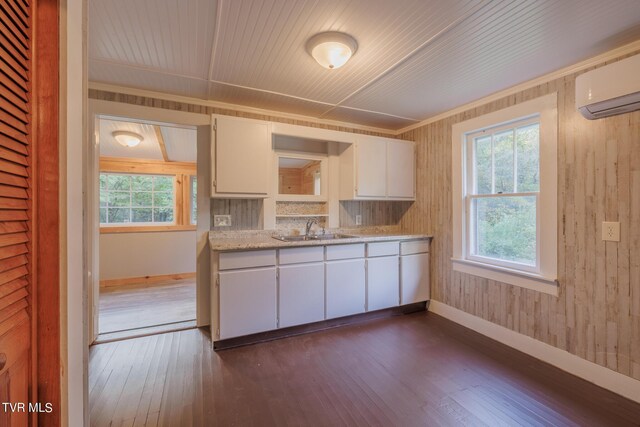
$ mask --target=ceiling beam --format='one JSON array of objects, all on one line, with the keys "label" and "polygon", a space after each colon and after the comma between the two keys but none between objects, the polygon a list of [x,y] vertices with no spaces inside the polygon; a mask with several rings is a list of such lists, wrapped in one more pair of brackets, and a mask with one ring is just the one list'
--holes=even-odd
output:
[{"label": "ceiling beam", "polygon": [[153,126],[156,136],[162,155],[163,159],[166,163],[170,161],[168,156],[164,139],[160,126],[156,125]]}]

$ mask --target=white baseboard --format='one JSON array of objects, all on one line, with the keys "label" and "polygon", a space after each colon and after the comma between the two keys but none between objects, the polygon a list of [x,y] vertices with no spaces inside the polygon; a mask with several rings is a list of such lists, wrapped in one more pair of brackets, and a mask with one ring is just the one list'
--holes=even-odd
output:
[{"label": "white baseboard", "polygon": [[429,304],[429,311],[439,315],[495,340],[525,353],[583,379],[634,401],[640,403],[640,381],[607,368],[586,360],[568,352],[470,314],[432,299]]}]

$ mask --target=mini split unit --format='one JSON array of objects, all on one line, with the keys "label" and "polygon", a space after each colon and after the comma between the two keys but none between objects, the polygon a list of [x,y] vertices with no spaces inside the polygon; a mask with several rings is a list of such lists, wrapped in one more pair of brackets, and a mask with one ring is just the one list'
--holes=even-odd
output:
[{"label": "mini split unit", "polygon": [[625,59],[580,75],[576,78],[576,107],[584,117],[591,120],[630,112],[640,109],[640,54]]}]

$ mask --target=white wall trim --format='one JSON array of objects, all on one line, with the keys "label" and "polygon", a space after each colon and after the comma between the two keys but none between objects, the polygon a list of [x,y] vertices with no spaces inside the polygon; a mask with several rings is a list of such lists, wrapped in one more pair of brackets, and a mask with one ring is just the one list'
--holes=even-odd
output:
[{"label": "white wall trim", "polygon": [[471,102],[441,113],[395,131],[395,135],[399,135],[421,127],[486,104],[505,97],[540,85],[551,81],[586,69],[634,52],[640,49],[640,40],[638,40],[623,46],[592,57],[588,59],[569,66],[505,89]]},{"label": "white wall trim", "polygon": [[516,271],[503,267],[490,265],[473,261],[462,259],[452,259],[452,267],[454,271],[482,277],[499,282],[506,283],[555,296],[558,296],[558,287],[557,280],[553,279],[548,279],[536,274],[520,271]]},{"label": "white wall trim", "polygon": [[569,373],[636,402],[640,403],[640,381],[594,363],[563,350],[483,319],[460,310],[438,301],[430,300],[429,311],[439,315],[497,341],[527,354],[535,358],[550,364]]},{"label": "white wall trim", "polygon": [[226,103],[217,101],[207,100],[159,92],[114,85],[96,82],[89,82],[89,89],[119,93],[128,95],[152,98],[214,108],[224,109],[287,119],[298,120],[318,124],[328,125],[378,133],[393,136],[398,133],[394,130],[363,125],[327,119],[319,119],[314,117],[297,114],[264,109],[235,104]]},{"label": "white wall trim", "polygon": [[[453,253],[454,260],[477,261],[468,265],[454,264],[454,268],[467,273],[495,280],[495,272],[488,268],[476,268],[481,264],[468,250],[470,236],[467,210],[469,210],[468,195],[469,180],[467,163],[470,158],[468,154],[468,135],[483,129],[504,125],[529,117],[539,116],[540,128],[540,190],[537,209],[537,238],[538,244],[537,253],[538,265],[533,273],[549,281],[554,281],[557,277],[557,142],[558,133],[557,112],[557,91],[549,94],[461,122],[453,124],[451,137],[452,161]],[[553,288],[531,287],[531,283],[524,281],[522,273],[513,274],[514,267],[505,265],[500,274],[503,282],[549,293],[554,293]]]}]

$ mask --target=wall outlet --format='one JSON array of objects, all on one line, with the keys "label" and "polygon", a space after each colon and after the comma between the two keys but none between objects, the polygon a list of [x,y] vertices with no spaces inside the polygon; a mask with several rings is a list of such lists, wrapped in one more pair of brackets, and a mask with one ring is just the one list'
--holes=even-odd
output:
[{"label": "wall outlet", "polygon": [[362,215],[356,215],[355,218],[355,224],[358,225],[362,225]]},{"label": "wall outlet", "polygon": [[214,227],[227,227],[232,225],[231,216],[232,215],[214,215]]},{"label": "wall outlet", "polygon": [[602,222],[602,241],[609,241],[620,242],[620,222]]}]

